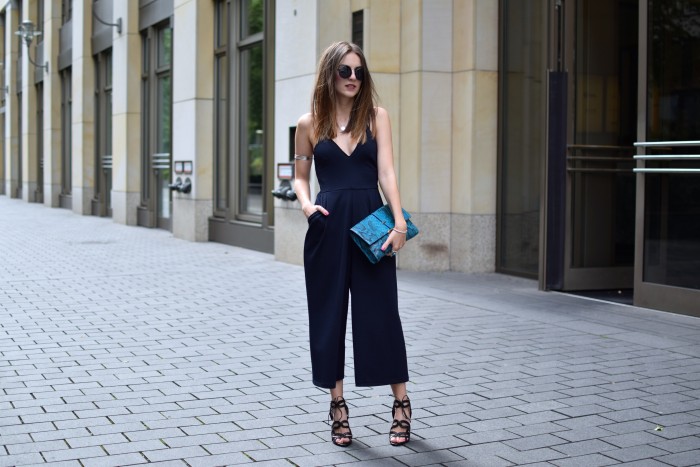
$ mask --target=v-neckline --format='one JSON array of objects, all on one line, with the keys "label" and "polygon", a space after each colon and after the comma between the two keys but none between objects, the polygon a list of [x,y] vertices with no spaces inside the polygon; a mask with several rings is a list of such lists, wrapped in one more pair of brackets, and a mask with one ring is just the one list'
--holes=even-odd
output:
[{"label": "v-neckline", "polygon": [[359,140],[358,140],[350,153],[351,154],[347,154],[334,139],[329,140],[339,149],[344,156],[348,158],[352,157],[352,156],[358,147],[359,145]]}]

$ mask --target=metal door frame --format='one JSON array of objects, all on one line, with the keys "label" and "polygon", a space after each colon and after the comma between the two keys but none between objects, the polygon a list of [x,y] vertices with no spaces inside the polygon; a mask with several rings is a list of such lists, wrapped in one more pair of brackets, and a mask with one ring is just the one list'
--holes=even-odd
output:
[{"label": "metal door frame", "polygon": [[[639,14],[639,42],[638,97],[637,146],[636,166],[634,170],[636,174],[636,206],[634,288],[634,305],[695,316],[700,316],[700,290],[691,289],[648,282],[644,282],[644,237],[646,220],[645,215],[645,173],[654,173],[654,169],[646,167],[645,161],[655,158],[646,154],[646,148],[661,144],[671,146],[700,145],[700,142],[673,141],[669,142],[646,142],[647,111],[648,40],[649,10],[647,1],[640,1]],[[680,160],[693,158],[678,156],[675,160]]]},{"label": "metal door frame", "polygon": [[[573,203],[573,178],[576,172],[587,171],[609,171],[605,169],[582,169],[576,167],[576,161],[582,159],[576,152],[581,150],[594,151],[600,150],[617,152],[626,149],[631,152],[632,148],[607,146],[584,146],[574,144],[575,120],[571,115],[575,110],[576,87],[574,82],[576,70],[575,65],[577,0],[550,2],[550,49],[549,60],[547,162],[545,205],[547,209],[543,227],[546,237],[547,250],[541,263],[546,264],[539,283],[548,289],[575,290],[600,289],[600,283],[605,284],[605,288],[630,288],[633,284],[633,266],[615,267],[572,267],[574,234]],[[552,121],[557,118],[556,112],[565,117],[565,126]],[[563,89],[556,90],[556,82],[564,80]],[[559,183],[558,178],[563,178],[565,182]],[[557,103],[557,99],[565,101]]]}]

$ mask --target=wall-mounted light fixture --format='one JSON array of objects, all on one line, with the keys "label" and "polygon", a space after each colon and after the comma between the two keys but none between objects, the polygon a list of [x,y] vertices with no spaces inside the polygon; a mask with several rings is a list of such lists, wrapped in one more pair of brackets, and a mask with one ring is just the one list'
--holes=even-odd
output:
[{"label": "wall-mounted light fixture", "polygon": [[36,30],[33,22],[29,20],[24,20],[21,24],[15,34],[21,37],[25,41],[27,49],[28,60],[36,67],[45,69],[48,74],[49,66],[47,61],[44,65],[36,63],[31,57],[30,49],[31,43],[34,38],[42,34],[41,32]]},{"label": "wall-mounted light fixture", "polygon": [[117,32],[121,35],[122,27],[122,19],[118,18],[116,23],[109,23],[103,20],[98,16],[94,8],[92,12],[93,13],[93,17],[99,22],[103,24],[108,26],[112,26],[117,28]]}]

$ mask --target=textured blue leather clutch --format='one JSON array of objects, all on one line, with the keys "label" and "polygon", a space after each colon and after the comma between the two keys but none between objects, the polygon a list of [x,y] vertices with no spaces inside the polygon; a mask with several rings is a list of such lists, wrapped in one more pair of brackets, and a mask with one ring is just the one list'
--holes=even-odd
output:
[{"label": "textured blue leather clutch", "polygon": [[[395,226],[393,215],[389,206],[386,204],[369,215],[350,229],[350,234],[353,240],[367,257],[371,263],[376,264],[392,250],[390,245],[386,251],[382,251],[381,247],[388,237],[390,231]],[[410,215],[407,211],[402,210],[405,219],[407,223],[407,230],[406,239],[408,240],[416,236],[419,232],[418,228],[410,220]]]}]

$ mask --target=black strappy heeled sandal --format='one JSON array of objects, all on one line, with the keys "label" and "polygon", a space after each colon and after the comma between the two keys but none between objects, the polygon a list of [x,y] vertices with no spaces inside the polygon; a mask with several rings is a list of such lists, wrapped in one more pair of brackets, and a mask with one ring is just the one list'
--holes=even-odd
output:
[{"label": "black strappy heeled sandal", "polygon": [[[349,418],[349,408],[344,399],[340,395],[330,402],[329,420],[332,424],[331,431],[331,440],[336,446],[343,447],[349,446],[352,442],[352,433],[347,418]],[[342,420],[342,410],[345,409],[346,420]],[[340,412],[339,420],[336,420],[335,413],[336,411]],[[343,442],[339,440],[347,440]]]},{"label": "black strappy heeled sandal", "polygon": [[[404,445],[410,441],[410,428],[412,412],[410,401],[408,396],[404,396],[401,400],[395,399],[392,410],[392,416],[393,420],[390,433],[390,444],[393,446],[400,446]],[[404,420],[397,420],[394,416],[399,408],[402,412]],[[395,431],[398,427],[399,428],[405,431]]]}]

